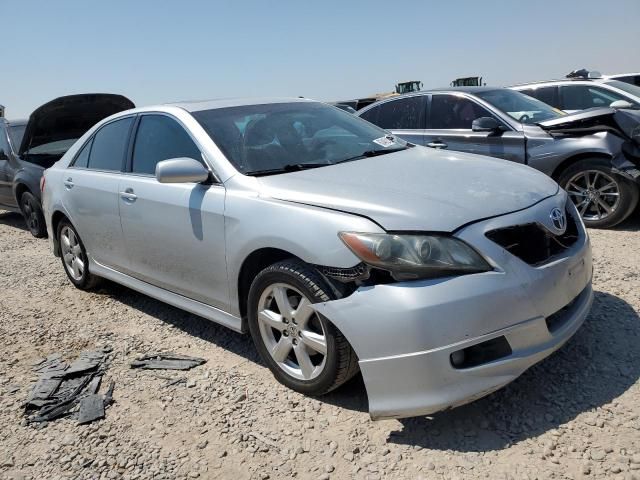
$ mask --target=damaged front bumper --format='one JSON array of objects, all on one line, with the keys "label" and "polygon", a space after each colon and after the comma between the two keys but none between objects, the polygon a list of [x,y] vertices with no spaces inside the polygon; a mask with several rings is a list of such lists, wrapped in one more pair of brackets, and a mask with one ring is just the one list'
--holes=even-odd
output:
[{"label": "damaged front bumper", "polygon": [[[557,195],[529,209],[471,225],[458,232],[458,236],[481,251],[495,266],[495,271],[456,277],[361,287],[348,297],[315,305],[316,310],[335,324],[347,338],[357,354],[368,396],[370,414],[373,419],[397,418],[429,414],[472,401],[496,390],[515,379],[527,369],[559,348],[577,331],[587,315],[593,298],[591,285],[592,263],[589,240],[582,227],[576,244],[544,265],[532,266],[510,254],[485,236],[486,231],[511,225],[521,225],[531,221],[533,208],[536,216],[545,215],[559,202]],[[473,361],[464,361],[465,355]]]}]

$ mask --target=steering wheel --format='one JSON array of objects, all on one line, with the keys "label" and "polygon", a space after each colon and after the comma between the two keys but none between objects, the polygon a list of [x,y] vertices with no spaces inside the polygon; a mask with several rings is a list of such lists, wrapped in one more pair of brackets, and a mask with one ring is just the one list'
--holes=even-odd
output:
[{"label": "steering wheel", "polygon": [[530,118],[527,114],[524,114],[517,120],[521,123],[525,123],[530,120]]}]

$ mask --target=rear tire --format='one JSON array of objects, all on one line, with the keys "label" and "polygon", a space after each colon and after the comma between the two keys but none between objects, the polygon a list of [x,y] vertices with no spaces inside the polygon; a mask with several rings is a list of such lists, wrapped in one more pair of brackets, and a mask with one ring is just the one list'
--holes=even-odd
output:
[{"label": "rear tire", "polygon": [[57,237],[60,247],[61,258],[64,270],[71,282],[78,288],[82,290],[89,290],[96,286],[99,282],[99,278],[89,272],[89,266],[88,257],[84,246],[77,232],[71,223],[68,220],[64,219],[59,222],[57,230]]},{"label": "rear tire", "polygon": [[324,279],[318,272],[300,260],[291,259],[279,262],[268,267],[258,274],[251,286],[248,299],[248,324],[255,346],[263,360],[279,382],[295,391],[309,395],[322,395],[344,384],[358,372],[357,356],[341,332],[326,319],[309,308],[309,304],[335,299],[334,295]]},{"label": "rear tire", "polygon": [[45,220],[43,212],[40,203],[34,195],[28,191],[23,193],[20,199],[20,209],[24,218],[28,228],[32,235],[37,238],[43,238],[47,236]]},{"label": "rear tire", "polygon": [[558,182],[567,192],[581,215],[586,226],[592,228],[606,228],[613,227],[627,218],[636,208],[640,194],[638,185],[624,176],[614,173],[609,160],[602,158],[592,158],[578,161],[570,166],[560,174]]}]

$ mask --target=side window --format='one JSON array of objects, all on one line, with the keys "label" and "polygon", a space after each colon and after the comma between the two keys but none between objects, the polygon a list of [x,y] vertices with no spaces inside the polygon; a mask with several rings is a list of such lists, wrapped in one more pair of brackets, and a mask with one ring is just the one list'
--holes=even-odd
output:
[{"label": "side window", "polygon": [[431,122],[430,129],[471,129],[473,120],[482,117],[495,117],[488,110],[467,98],[456,95],[436,94],[432,96],[431,109]]},{"label": "side window", "polygon": [[93,141],[93,138],[86,143],[77,155],[72,165],[73,167],[82,168],[87,168],[89,160],[89,155]]},{"label": "side window", "polygon": [[10,154],[10,149],[5,128],[4,126],[0,126],[0,160],[7,160]]},{"label": "side window", "polygon": [[547,104],[556,108],[560,107],[557,100],[557,86],[549,86],[547,87],[541,87],[530,89],[525,90],[521,90],[521,92],[532,97],[537,99]]},{"label": "side window", "polygon": [[194,142],[181,125],[169,117],[161,115],[146,115],[141,118],[137,132],[133,153],[132,172],[143,174],[154,174],[157,163],[163,160],[182,157],[188,157],[202,162],[200,151]]},{"label": "side window", "polygon": [[117,171],[121,170],[125,156],[129,132],[133,121],[133,117],[129,117],[109,123],[101,128],[94,136],[88,162],[88,168],[98,170]]},{"label": "side window", "polygon": [[380,109],[379,105],[368,110],[359,116],[361,118],[367,121],[376,125],[378,125],[378,114]]},{"label": "side window", "polygon": [[570,85],[561,87],[563,108],[565,110],[579,110],[596,107],[606,107],[615,101],[620,100],[625,100],[625,98],[613,92],[597,87],[585,85]]},{"label": "side window", "polygon": [[380,105],[377,109],[378,110],[376,122],[372,122],[382,128],[390,130],[407,129],[423,129],[425,126],[425,107],[427,96],[421,95],[396,100],[388,101]]}]

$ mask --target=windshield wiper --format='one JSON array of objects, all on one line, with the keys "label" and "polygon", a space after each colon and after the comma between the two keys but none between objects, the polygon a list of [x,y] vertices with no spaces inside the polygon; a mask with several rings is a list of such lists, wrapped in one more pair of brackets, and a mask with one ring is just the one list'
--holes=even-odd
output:
[{"label": "windshield wiper", "polygon": [[296,164],[287,164],[279,168],[273,169],[258,170],[247,172],[246,175],[253,176],[263,176],[275,174],[291,172],[300,171],[308,169],[317,168],[332,165],[329,163],[300,163]]},{"label": "windshield wiper", "polygon": [[397,148],[381,150],[369,150],[365,151],[358,155],[341,160],[334,163],[341,163],[358,160],[360,159],[373,157],[405,150],[413,146],[412,144],[406,144],[408,145]]}]

